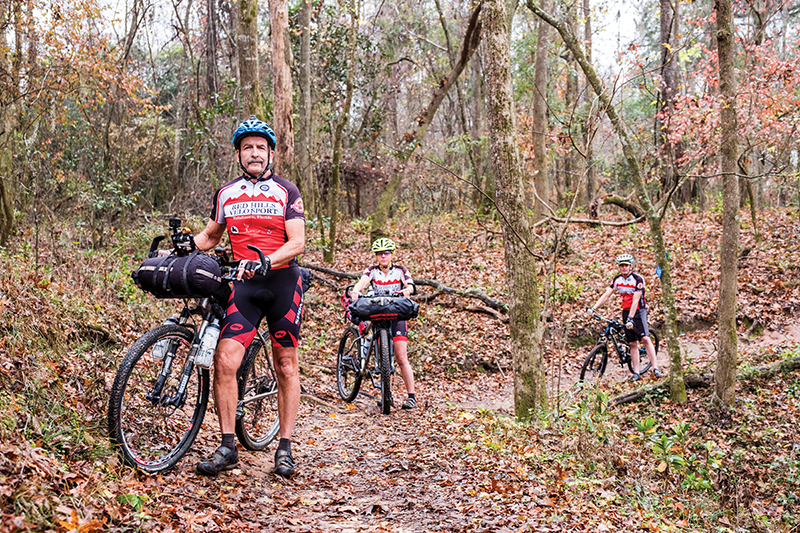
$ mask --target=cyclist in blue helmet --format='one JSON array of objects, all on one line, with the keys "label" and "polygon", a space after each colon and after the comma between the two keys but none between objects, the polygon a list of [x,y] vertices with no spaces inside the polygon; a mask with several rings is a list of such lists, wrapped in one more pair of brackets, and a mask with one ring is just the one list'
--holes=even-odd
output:
[{"label": "cyclist in blue helmet", "polygon": [[[239,280],[235,281],[214,358],[214,396],[223,442],[209,458],[199,463],[196,467],[201,474],[212,476],[238,466],[238,451],[235,441],[235,421],[238,398],[237,373],[247,348],[254,338],[262,320],[266,318],[270,335],[278,383],[279,444],[275,456],[275,473],[288,478],[295,474],[295,464],[291,451],[291,438],[299,405],[300,387],[297,351],[303,306],[302,279],[296,257],[304,251],[304,210],[299,191],[294,184],[274,174],[272,167],[277,138],[269,125],[252,116],[239,125],[232,139],[243,175],[219,188],[214,195],[211,216],[207,226],[194,240],[201,251],[212,250],[220,241],[227,229],[234,259],[240,260]],[[265,253],[267,273],[255,277],[255,269],[259,266],[257,253],[247,248],[250,243]]]},{"label": "cyclist in blue helmet", "polygon": [[[276,146],[276,137],[272,128],[264,122],[251,115],[248,119],[244,121],[238,126],[233,135],[232,142],[236,150],[239,165],[246,174],[253,177],[258,180],[267,172],[271,170]],[[247,165],[242,163],[241,141],[248,137],[260,137],[266,140],[269,148],[266,164],[258,175],[252,174],[248,171],[248,167],[252,164],[248,161]]]}]

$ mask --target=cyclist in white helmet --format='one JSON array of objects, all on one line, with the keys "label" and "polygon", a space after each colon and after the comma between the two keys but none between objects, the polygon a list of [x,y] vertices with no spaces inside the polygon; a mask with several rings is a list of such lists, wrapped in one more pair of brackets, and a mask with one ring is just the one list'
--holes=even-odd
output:
[{"label": "cyclist in white helmet", "polygon": [[[369,266],[351,291],[351,296],[354,301],[366,290],[369,285],[375,294],[390,294],[401,293],[408,298],[414,291],[413,279],[405,267],[393,263],[393,254],[396,249],[396,244],[389,238],[379,238],[372,245],[372,252],[376,254],[377,265]],[[407,348],[407,321],[392,321],[392,328],[394,352],[409,398],[402,404],[402,409],[413,409],[417,407],[413,371],[408,359]]]},{"label": "cyclist in white helmet", "polygon": [[604,305],[615,291],[619,292],[622,297],[622,319],[626,326],[625,334],[630,346],[631,358],[631,365],[634,371],[629,381],[637,381],[641,379],[640,373],[639,342],[642,342],[652,366],[654,376],[661,379],[664,375],[657,366],[655,348],[649,336],[649,330],[647,322],[647,304],[645,296],[645,285],[644,280],[640,275],[633,273],[634,257],[630,254],[625,253],[618,256],[616,261],[621,273],[614,277],[610,285],[597,301],[593,308],[588,308],[587,311],[590,315],[594,314],[596,309]]}]

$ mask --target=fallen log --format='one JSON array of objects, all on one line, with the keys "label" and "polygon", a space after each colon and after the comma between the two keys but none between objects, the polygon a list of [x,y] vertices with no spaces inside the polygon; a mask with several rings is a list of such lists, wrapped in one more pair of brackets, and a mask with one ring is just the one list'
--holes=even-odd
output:
[{"label": "fallen log", "polygon": [[[778,374],[791,372],[800,369],[800,356],[795,358],[785,359],[761,366],[744,373],[737,374],[737,381],[747,381],[772,377]],[[641,388],[611,400],[611,405],[615,406],[640,400],[648,396],[669,392],[669,380],[658,384]],[[709,388],[714,385],[714,375],[708,374],[685,373],[684,380],[687,389]]]},{"label": "fallen log", "polygon": [[[464,289],[458,289],[447,286],[435,280],[420,278],[414,278],[414,284],[417,286],[426,286],[436,289],[434,293],[426,295],[420,295],[414,299],[423,302],[429,302],[443,294],[457,295],[464,298],[468,298],[480,300],[485,306],[493,310],[501,312],[507,312],[508,308],[507,304],[492,298],[482,291],[476,288]],[[339,278],[356,280],[360,278],[361,274],[354,274],[306,263],[301,266],[310,270],[324,273]],[[465,310],[489,314],[500,320],[503,320],[502,316],[480,307],[472,309],[465,308]],[[326,280],[327,284],[332,286],[336,290],[340,292],[346,287],[338,287],[333,283]],[[313,276],[318,279],[326,279],[321,276]]]}]

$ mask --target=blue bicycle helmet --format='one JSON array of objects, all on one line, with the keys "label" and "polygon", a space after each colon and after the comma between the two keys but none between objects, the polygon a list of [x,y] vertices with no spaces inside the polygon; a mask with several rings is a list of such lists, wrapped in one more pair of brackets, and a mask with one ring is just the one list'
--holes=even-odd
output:
[{"label": "blue bicycle helmet", "polygon": [[244,121],[238,126],[233,135],[232,142],[236,150],[239,150],[241,139],[246,136],[250,135],[254,135],[262,137],[266,139],[271,149],[274,150],[276,146],[276,137],[272,128],[264,122],[251,115],[248,119]]}]

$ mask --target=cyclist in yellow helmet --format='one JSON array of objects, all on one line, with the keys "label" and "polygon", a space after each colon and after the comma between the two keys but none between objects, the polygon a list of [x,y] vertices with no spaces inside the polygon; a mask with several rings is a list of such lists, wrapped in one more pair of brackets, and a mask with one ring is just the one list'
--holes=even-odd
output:
[{"label": "cyclist in yellow helmet", "polygon": [[[401,293],[408,298],[414,291],[413,279],[408,271],[404,266],[393,263],[393,254],[396,249],[395,243],[390,238],[380,238],[373,242],[371,249],[376,255],[377,264],[367,268],[350,293],[354,301],[370,286],[374,294],[392,294]],[[407,348],[408,341],[406,321],[393,321],[392,326],[393,343],[395,357],[400,369],[401,375],[407,390],[408,398],[402,405],[402,409],[413,409],[417,407],[413,371],[409,363]]]}]

